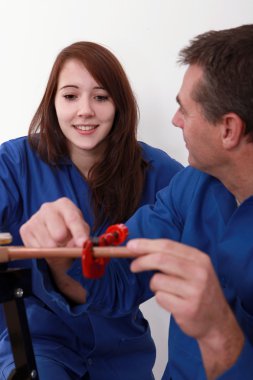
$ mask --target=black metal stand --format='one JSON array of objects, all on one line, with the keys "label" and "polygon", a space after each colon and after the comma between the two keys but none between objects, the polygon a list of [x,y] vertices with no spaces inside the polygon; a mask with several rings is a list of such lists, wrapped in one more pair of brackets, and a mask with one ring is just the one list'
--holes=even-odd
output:
[{"label": "black metal stand", "polygon": [[15,364],[15,368],[8,377],[8,380],[39,380],[39,378],[36,366],[32,343],[27,320],[26,312],[23,298],[31,294],[32,287],[31,284],[31,273],[30,269],[10,269],[4,270],[4,268],[0,272],[0,303],[3,303],[4,312],[8,329],[13,355]]}]

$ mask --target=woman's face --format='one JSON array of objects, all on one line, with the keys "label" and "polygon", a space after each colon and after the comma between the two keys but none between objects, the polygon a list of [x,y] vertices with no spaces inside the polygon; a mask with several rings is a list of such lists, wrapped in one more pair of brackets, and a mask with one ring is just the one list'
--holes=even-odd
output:
[{"label": "woman's face", "polygon": [[112,127],[115,115],[115,105],[108,93],[91,75],[82,63],[76,59],[69,59],[64,65],[59,75],[57,89],[55,99],[55,107],[58,120],[61,129],[67,140],[71,157],[84,151],[93,154],[100,154],[104,148],[106,138]]}]

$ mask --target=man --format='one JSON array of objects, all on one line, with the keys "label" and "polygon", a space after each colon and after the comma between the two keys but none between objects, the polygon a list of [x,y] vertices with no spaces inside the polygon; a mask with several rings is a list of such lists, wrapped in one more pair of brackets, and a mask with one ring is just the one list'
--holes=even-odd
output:
[{"label": "man", "polygon": [[132,271],[159,270],[152,278],[150,285],[161,305],[172,313],[169,347],[170,359],[163,379],[203,379],[202,364],[208,379],[253,379],[252,353],[253,313],[252,297],[253,273],[253,244],[251,215],[253,210],[253,139],[253,24],[233,29],[206,33],[193,40],[190,46],[181,51],[181,62],[189,65],[177,98],[179,108],[173,119],[173,124],[181,128],[189,155],[190,167],[176,177],[170,187],[160,193],[155,206],[140,210],[129,223],[130,231],[137,236],[170,237],[188,245],[187,246],[166,240],[144,240],[130,241],[128,248],[141,254],[147,253],[132,263]]},{"label": "man", "polygon": [[[130,264],[133,272],[144,272],[138,274],[134,290],[129,282],[125,290],[133,293],[133,300],[148,288],[150,278],[150,286],[161,306],[172,313],[169,336],[169,360],[163,378],[167,380],[197,380],[208,379],[233,380],[253,378],[253,260],[253,237],[252,230],[253,196],[253,25],[246,25],[233,29],[209,32],[196,37],[180,54],[180,62],[188,65],[181,88],[177,97],[179,108],[173,119],[173,124],[181,128],[189,155],[190,166],[175,176],[170,185],[159,193],[155,205],[142,207],[127,223],[131,238],[146,237],[150,239],[131,240],[127,247],[139,257]],[[67,230],[76,242],[88,233],[74,206],[65,198],[51,205],[51,216],[55,215],[62,220],[62,233]],[[107,298],[102,296],[107,284],[105,278],[100,286],[83,283],[89,291],[88,304],[96,303],[100,296],[105,309]],[[130,307],[130,297],[125,301],[125,294],[122,290],[118,296],[108,300],[108,311],[111,303],[117,311]],[[29,245],[32,224],[28,222],[21,232],[25,243]],[[45,225],[48,217],[39,211],[37,219]],[[71,223],[66,221],[72,214]],[[39,227],[34,234],[39,236]]]}]

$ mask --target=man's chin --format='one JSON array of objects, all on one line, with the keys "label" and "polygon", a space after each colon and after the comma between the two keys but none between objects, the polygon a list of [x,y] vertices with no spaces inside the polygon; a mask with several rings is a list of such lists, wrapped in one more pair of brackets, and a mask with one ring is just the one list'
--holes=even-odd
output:
[{"label": "man's chin", "polygon": [[195,160],[191,158],[193,157],[189,156],[188,157],[188,162],[190,166],[196,169],[202,170],[201,169],[199,165],[198,166]]}]

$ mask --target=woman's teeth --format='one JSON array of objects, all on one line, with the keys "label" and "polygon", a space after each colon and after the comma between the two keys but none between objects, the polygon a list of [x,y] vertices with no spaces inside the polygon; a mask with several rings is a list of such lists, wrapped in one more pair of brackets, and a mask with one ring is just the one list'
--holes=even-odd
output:
[{"label": "woman's teeth", "polygon": [[90,125],[75,125],[75,128],[82,131],[89,131],[94,129],[98,126]]}]

